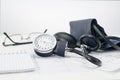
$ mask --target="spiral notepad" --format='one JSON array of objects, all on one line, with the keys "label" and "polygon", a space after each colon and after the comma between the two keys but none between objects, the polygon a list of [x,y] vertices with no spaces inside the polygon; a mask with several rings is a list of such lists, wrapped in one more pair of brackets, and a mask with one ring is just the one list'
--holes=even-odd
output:
[{"label": "spiral notepad", "polygon": [[10,73],[21,72],[34,71],[35,69],[35,67],[32,59],[29,53],[28,53],[24,51],[18,51],[20,52],[16,51],[13,51],[9,52],[9,50],[4,52],[2,52],[4,51],[0,52],[0,73]]}]

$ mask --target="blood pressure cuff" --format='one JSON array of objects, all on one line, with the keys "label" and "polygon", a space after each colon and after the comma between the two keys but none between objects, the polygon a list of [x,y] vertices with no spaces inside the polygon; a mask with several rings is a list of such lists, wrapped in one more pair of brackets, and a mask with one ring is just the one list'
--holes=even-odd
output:
[{"label": "blood pressure cuff", "polygon": [[[111,49],[120,49],[119,44],[120,46],[120,38],[116,37],[108,37],[103,27],[102,27],[98,24],[96,19],[86,19],[82,20],[72,21],[70,23],[70,34],[75,37],[77,41],[79,41],[81,36],[86,35],[92,35],[96,37],[94,38],[96,38],[100,41],[101,45],[100,49],[104,50]],[[93,46],[96,45],[94,42],[88,39],[87,41],[86,39],[86,42]]]}]

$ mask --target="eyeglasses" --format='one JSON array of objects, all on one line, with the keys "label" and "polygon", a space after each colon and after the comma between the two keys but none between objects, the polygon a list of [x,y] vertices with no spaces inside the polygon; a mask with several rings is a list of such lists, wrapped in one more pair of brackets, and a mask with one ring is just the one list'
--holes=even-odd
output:
[{"label": "eyeglasses", "polygon": [[[3,43],[3,46],[13,46],[18,45],[31,44],[35,38],[39,35],[44,34],[41,32],[34,32],[27,35],[24,35],[24,36],[20,34],[16,34],[8,35],[6,32],[2,33],[6,36]],[[46,33],[47,29],[43,32]]]}]

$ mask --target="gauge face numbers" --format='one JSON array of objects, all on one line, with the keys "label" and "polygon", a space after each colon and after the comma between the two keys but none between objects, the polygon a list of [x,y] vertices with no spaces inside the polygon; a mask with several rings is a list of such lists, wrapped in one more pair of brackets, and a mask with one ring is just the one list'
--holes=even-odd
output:
[{"label": "gauge face numbers", "polygon": [[39,36],[35,39],[34,44],[35,44],[35,48],[41,52],[45,53],[46,52],[52,51],[56,44],[56,42],[57,42],[55,37],[51,35],[47,34],[43,34]]}]

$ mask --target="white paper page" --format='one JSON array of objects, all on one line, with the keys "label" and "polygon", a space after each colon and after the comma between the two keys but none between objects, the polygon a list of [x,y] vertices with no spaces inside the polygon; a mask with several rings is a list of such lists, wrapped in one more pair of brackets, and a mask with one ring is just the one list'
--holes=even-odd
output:
[{"label": "white paper page", "polygon": [[31,55],[31,54],[23,49],[19,49],[18,51],[17,47],[15,50],[15,48],[11,48],[7,49],[9,48],[3,48],[5,49],[1,49],[0,52],[0,73],[10,73],[19,72],[34,71],[35,70],[35,66],[33,62],[33,60],[30,55]]},{"label": "white paper page", "polygon": [[[120,70],[120,55],[119,51],[111,51],[107,52],[95,52],[92,54],[93,53],[89,54],[95,57],[96,57],[102,61],[102,66],[100,67],[95,67],[96,70],[106,71],[110,72],[114,72],[118,70]],[[93,68],[94,69],[92,64],[91,63],[87,64],[86,62],[86,66],[90,67],[88,68]]]}]

